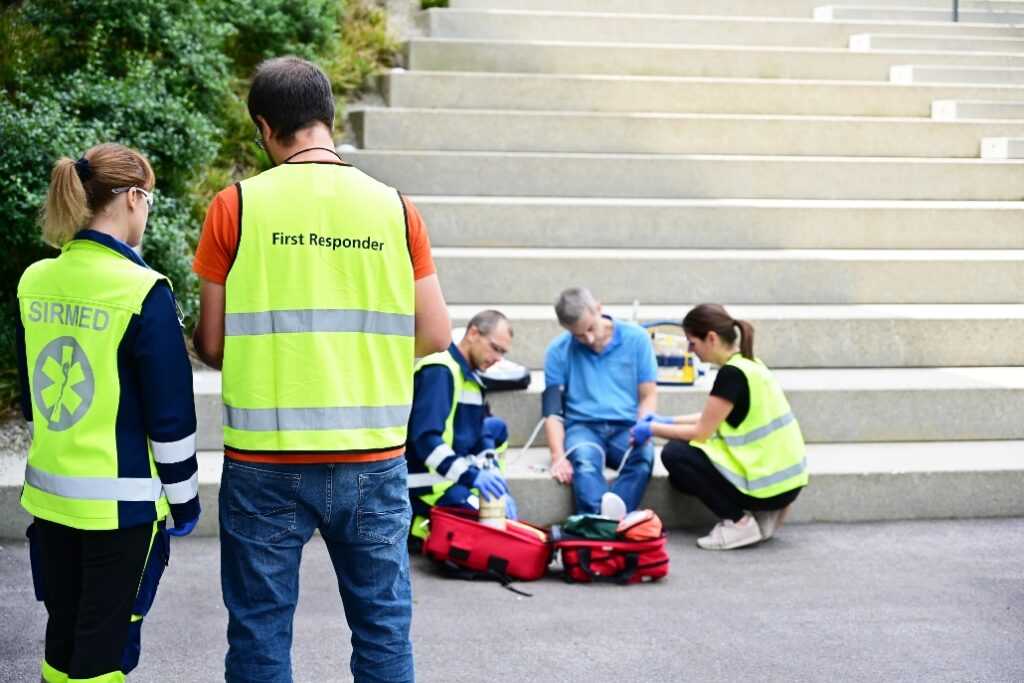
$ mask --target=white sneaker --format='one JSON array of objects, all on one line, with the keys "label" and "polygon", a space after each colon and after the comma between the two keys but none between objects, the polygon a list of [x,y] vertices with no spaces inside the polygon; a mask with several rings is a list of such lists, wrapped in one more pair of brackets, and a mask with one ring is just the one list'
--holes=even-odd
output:
[{"label": "white sneaker", "polygon": [[783,510],[774,510],[770,511],[756,511],[752,513],[762,534],[764,541],[772,538],[778,526]]},{"label": "white sneaker", "polygon": [[700,548],[708,550],[728,550],[747,546],[761,541],[763,537],[758,524],[753,517],[747,515],[745,521],[737,522],[726,519],[717,524],[707,536],[698,539],[697,544]]},{"label": "white sneaker", "polygon": [[609,517],[616,520],[620,520],[626,515],[627,511],[626,505],[622,498],[613,492],[607,492],[602,495],[600,510],[601,516]]}]

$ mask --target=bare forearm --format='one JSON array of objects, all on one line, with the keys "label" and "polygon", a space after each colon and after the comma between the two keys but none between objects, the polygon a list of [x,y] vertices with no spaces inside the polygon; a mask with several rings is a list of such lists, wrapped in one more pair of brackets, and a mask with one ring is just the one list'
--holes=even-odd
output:
[{"label": "bare forearm", "polygon": [[544,429],[549,450],[552,458],[552,462],[556,462],[564,458],[565,454],[564,446],[565,434],[565,430],[563,421],[554,417],[548,417],[545,422]]}]

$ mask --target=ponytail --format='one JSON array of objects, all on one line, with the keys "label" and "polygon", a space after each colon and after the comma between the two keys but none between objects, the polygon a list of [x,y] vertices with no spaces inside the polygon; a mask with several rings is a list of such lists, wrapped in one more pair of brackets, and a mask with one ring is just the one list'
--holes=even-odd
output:
[{"label": "ponytail", "polygon": [[753,344],[754,342],[754,328],[750,322],[743,320],[733,320],[734,324],[740,329],[740,352],[743,357],[749,360],[754,360]]},{"label": "ponytail", "polygon": [[151,192],[155,184],[155,177],[149,163],[141,153],[118,143],[102,143],[89,149],[76,161],[66,157],[59,159],[52,170],[50,186],[40,217],[43,238],[46,243],[59,248],[72,239],[76,232],[86,226],[93,216],[116,198],[112,191],[117,188],[136,186]]},{"label": "ponytail", "polygon": [[86,192],[75,161],[67,157],[63,157],[56,162],[52,171],[50,185],[41,214],[42,236],[46,243],[59,249],[70,240],[78,229],[90,220],[92,213],[88,205]]},{"label": "ponytail", "polygon": [[754,360],[754,327],[747,321],[733,319],[722,305],[706,303],[698,306],[687,313],[682,322],[683,330],[691,335],[703,340],[712,330],[728,344],[734,344],[739,340],[740,352],[742,356],[750,360]]}]

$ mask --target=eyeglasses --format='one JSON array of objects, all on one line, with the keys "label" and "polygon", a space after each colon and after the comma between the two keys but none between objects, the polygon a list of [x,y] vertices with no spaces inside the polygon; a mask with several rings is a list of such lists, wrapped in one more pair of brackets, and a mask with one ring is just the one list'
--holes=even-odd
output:
[{"label": "eyeglasses", "polygon": [[122,194],[134,189],[142,194],[148,206],[152,207],[154,203],[154,194],[137,186],[129,186],[127,187],[115,188],[111,190],[113,194]]},{"label": "eyeglasses", "polygon": [[255,133],[255,137],[254,142],[260,149],[265,150],[265,146],[260,128],[256,127]]}]

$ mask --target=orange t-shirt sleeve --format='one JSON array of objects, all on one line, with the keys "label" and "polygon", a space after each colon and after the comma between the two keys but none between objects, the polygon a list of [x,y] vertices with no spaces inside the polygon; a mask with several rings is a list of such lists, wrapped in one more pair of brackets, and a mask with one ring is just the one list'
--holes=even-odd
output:
[{"label": "orange t-shirt sleeve", "polygon": [[222,285],[226,282],[227,276],[236,254],[239,238],[239,194],[237,186],[231,186],[218,193],[210,204],[195,255],[192,270],[203,279]]},{"label": "orange t-shirt sleeve", "polygon": [[403,195],[402,199],[405,205],[407,219],[409,231],[409,245],[414,271],[414,279],[418,280],[436,273],[436,267],[432,256],[429,236],[423,218],[413,203]]}]

